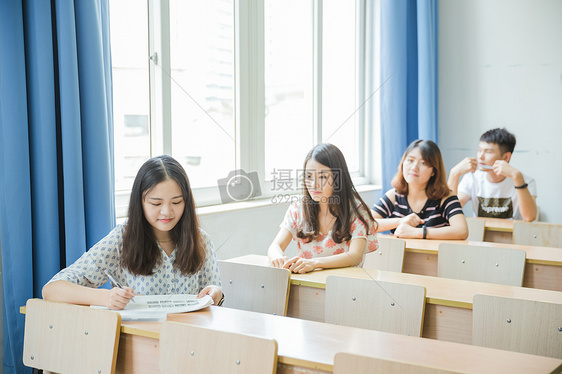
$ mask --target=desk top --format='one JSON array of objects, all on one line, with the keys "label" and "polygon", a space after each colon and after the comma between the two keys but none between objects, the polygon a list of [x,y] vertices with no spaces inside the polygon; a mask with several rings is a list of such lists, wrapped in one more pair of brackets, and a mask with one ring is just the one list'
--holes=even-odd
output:
[{"label": "desk top", "polygon": [[[186,323],[214,329],[275,339],[278,344],[279,363],[332,371],[334,355],[341,351],[440,367],[449,370],[479,373],[496,373],[500,372],[521,373],[546,373],[562,367],[562,360],[461,344],[380,332],[369,330],[328,324],[286,317],[212,306],[202,310],[189,313],[168,315],[168,320]],[[158,339],[162,323],[152,322],[122,322],[121,333],[145,336]]]},{"label": "desk top", "polygon": [[515,221],[511,219],[489,218],[477,218],[482,219],[486,222],[484,224],[485,230],[493,231],[508,232],[513,232],[513,225]]},{"label": "desk top", "polygon": [[[430,304],[443,305],[472,309],[473,297],[477,294],[483,294],[557,303],[562,303],[562,292],[529,288],[469,281],[412,274],[376,270],[353,267],[319,270],[304,274],[291,274],[291,284],[319,288],[325,288],[326,278],[330,275],[344,276],[349,277],[419,285],[426,288],[426,302]],[[228,260],[228,261],[267,266],[268,261],[267,256],[257,255],[247,255]]]},{"label": "desk top", "polygon": [[[558,266],[562,266],[562,248],[520,245],[504,243],[460,240],[408,239],[403,239],[406,243],[406,250],[412,252],[435,254],[438,252],[438,248],[441,243],[466,244],[477,246],[522,249],[526,251],[526,263]],[[394,236],[385,234],[378,234],[376,235],[385,238],[394,238]]]}]

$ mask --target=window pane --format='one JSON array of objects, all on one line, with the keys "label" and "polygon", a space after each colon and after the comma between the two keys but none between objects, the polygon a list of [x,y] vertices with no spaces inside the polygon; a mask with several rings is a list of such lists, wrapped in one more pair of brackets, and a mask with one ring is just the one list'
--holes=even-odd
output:
[{"label": "window pane", "polygon": [[235,166],[234,79],[234,47],[233,2],[228,0],[204,0],[197,1],[171,0],[170,5],[170,50],[171,58],[172,154],[185,167],[193,187],[201,187],[216,186],[218,179],[226,176]]},{"label": "window pane", "polygon": [[134,0],[118,0],[110,2],[111,22],[111,35],[113,87],[114,132],[115,140],[115,177],[117,197],[117,208],[120,209],[120,205],[127,205],[128,201],[120,202],[119,191],[130,190],[135,176],[140,167],[150,156],[149,105],[148,46],[147,6],[145,2]]},{"label": "window pane", "polygon": [[[281,169],[292,170],[300,169],[305,156],[313,145],[313,119],[312,114],[313,62],[312,1],[294,0],[266,0],[264,4],[265,86],[265,176],[267,180],[280,177],[277,171]],[[285,174],[287,178],[292,177]]]},{"label": "window pane", "polygon": [[355,1],[323,0],[323,41],[322,80],[322,135],[323,141],[334,144],[343,152],[350,171],[358,171],[359,167],[358,155],[358,119],[355,111],[360,103],[356,102],[357,95],[356,76],[356,32]]}]

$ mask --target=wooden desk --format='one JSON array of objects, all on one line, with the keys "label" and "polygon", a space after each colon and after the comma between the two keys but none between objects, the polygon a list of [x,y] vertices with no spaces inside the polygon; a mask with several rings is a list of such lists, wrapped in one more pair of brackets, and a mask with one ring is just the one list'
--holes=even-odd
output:
[{"label": "wooden desk", "polygon": [[513,226],[514,220],[507,219],[491,218],[479,218],[485,220],[484,229],[484,241],[492,242],[509,243],[513,243]]},{"label": "wooden desk", "polygon": [[[380,271],[351,267],[346,268],[330,269],[303,274],[291,274],[291,286],[287,316],[322,322],[324,321],[326,276],[335,275],[419,285],[426,288],[426,304],[422,337],[466,344],[472,344],[472,302],[475,294],[484,294],[519,298],[532,300],[562,303],[562,292],[492,284],[403,273]],[[245,255],[227,261],[239,262],[267,266],[267,256],[255,255]]]},{"label": "wooden desk", "polygon": [[[249,334],[277,340],[278,346],[278,373],[324,373],[333,371],[334,354],[341,351],[438,367],[449,370],[470,373],[548,373],[562,369],[562,360],[479,347],[386,333],[279,316],[251,312],[212,306],[196,312],[168,315],[169,320],[231,332]],[[122,322],[116,373],[158,373],[159,344],[158,342],[161,323],[141,322]],[[220,359],[219,351],[216,359]]]},{"label": "wooden desk", "polygon": [[[459,243],[472,245],[489,247],[493,246],[498,247],[522,249],[526,251],[526,263],[523,284],[524,287],[534,288],[558,291],[562,291],[562,249],[549,247],[529,246],[501,243],[494,243],[473,241],[445,240],[403,239],[406,243],[406,249],[404,260],[403,272],[408,273],[424,275],[437,276],[438,246],[442,243]],[[389,235],[379,235],[383,237],[392,237]]]}]

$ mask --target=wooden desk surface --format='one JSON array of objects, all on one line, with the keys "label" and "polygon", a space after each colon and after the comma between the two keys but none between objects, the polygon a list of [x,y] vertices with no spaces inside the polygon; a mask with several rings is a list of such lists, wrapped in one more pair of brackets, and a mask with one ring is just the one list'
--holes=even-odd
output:
[{"label": "wooden desk surface", "polygon": [[[522,249],[526,251],[526,259],[527,263],[557,266],[562,266],[562,250],[561,248],[518,245],[514,244],[479,241],[453,240],[401,239],[406,241],[406,251],[421,253],[436,254],[441,243],[446,243],[465,244],[477,246]],[[378,234],[378,236],[386,238],[395,238],[391,235],[385,235]]]},{"label": "wooden desk surface", "polygon": [[[549,373],[562,367],[562,360],[466,345],[334,325],[292,318],[211,306],[197,312],[169,315],[168,320],[186,323],[226,331],[254,335],[277,340],[278,346],[279,365],[288,365],[287,371],[295,370],[295,367],[304,368],[306,372],[333,371],[334,354],[342,351],[439,367],[444,369],[472,373],[496,373],[500,372],[521,373]],[[159,339],[161,324],[149,322],[123,322],[118,362],[118,372],[130,372],[133,367],[137,373],[157,363],[156,351],[152,350],[152,354],[143,354],[144,350],[140,345],[135,346],[135,338],[145,337],[145,345],[154,347],[157,343],[152,339]]]},{"label": "wooden desk surface", "polygon": [[[509,297],[539,301],[562,303],[562,292],[485,283],[412,274],[382,271],[352,267],[329,269],[302,274],[291,274],[291,285],[297,285],[325,289],[326,279],[329,275],[334,275],[359,278],[418,285],[425,287],[427,292],[426,302],[430,304],[453,306],[463,308],[472,309],[473,298],[475,294],[484,294]],[[267,266],[268,261],[267,256],[257,255],[247,255],[228,260],[228,261]]]},{"label": "wooden desk surface", "polygon": [[[404,261],[403,272],[424,275],[437,276],[438,248],[441,243],[455,243],[489,247],[493,246],[505,248],[511,248],[522,249],[526,251],[526,261],[523,285],[525,287],[558,291],[562,291],[562,248],[532,246],[518,245],[506,243],[479,241],[441,240],[403,239],[406,243],[406,250]],[[382,237],[393,237],[389,235],[378,235]]]},{"label": "wooden desk surface", "polygon": [[483,219],[485,222],[484,226],[486,231],[487,230],[492,231],[509,232],[513,232],[513,228],[514,220],[509,219],[491,218],[480,218],[478,219]]}]

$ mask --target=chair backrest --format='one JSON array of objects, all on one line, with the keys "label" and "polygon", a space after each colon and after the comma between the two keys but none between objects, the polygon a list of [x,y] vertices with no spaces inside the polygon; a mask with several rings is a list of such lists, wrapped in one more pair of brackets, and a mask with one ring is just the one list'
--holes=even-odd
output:
[{"label": "chair backrest", "polygon": [[173,374],[194,373],[239,373],[250,374],[275,373],[277,366],[277,342],[273,339],[268,339],[247,335],[216,330],[175,322],[168,321],[163,323],[159,341],[159,373]]},{"label": "chair backrest", "polygon": [[426,289],[420,286],[398,283],[334,276],[328,276],[326,280],[325,309],[325,322],[335,324],[421,337],[426,295]]},{"label": "chair backrest", "polygon": [[453,371],[422,365],[418,365],[410,363],[366,356],[343,352],[335,354],[334,361],[334,374],[366,374],[379,373],[384,374],[388,373],[411,374],[455,374],[460,372]]},{"label": "chair backrest", "polygon": [[438,276],[441,277],[507,285],[518,286],[522,286],[526,254],[524,250],[512,248],[486,247],[463,244],[443,243],[439,244],[438,261]]},{"label": "chair backrest", "polygon": [[525,245],[553,247],[562,248],[562,224],[557,224],[541,222],[529,222],[515,221],[513,228],[513,240],[514,244]]},{"label": "chair backrest", "polygon": [[486,295],[475,295],[473,302],[473,344],[481,346],[562,359],[562,304],[535,301]]},{"label": "chair backrest", "polygon": [[290,286],[290,271],[285,269],[223,261],[218,261],[219,268],[222,280],[222,289],[225,295],[224,307],[286,316]]},{"label": "chair backrest", "polygon": [[121,322],[121,316],[116,312],[69,304],[53,302],[37,299],[29,299],[26,304],[23,361],[26,366],[63,374],[84,372],[97,373],[114,373],[117,356]]},{"label": "chair backrest", "polygon": [[363,267],[367,269],[383,270],[387,271],[402,272],[406,242],[401,239],[387,238],[377,237],[379,248],[374,252],[367,253],[364,262]]},{"label": "chair backrest", "polygon": [[469,232],[467,240],[470,241],[484,241],[485,224],[485,220],[481,218],[475,217],[466,217],[466,221],[468,226],[468,230]]}]

